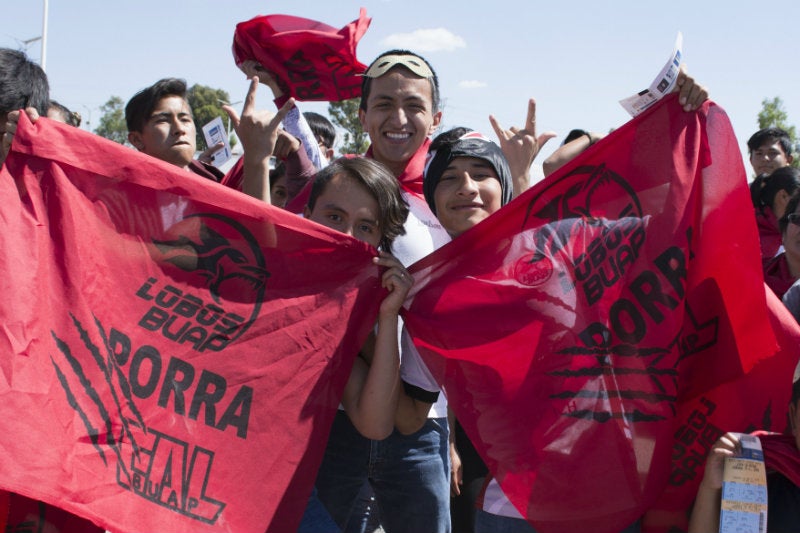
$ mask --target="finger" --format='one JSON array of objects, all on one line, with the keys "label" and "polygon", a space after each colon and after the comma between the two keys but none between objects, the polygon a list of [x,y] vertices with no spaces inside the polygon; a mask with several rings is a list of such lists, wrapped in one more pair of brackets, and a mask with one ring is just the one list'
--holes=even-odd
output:
[{"label": "finger", "polygon": [[536,103],[534,98],[530,98],[528,104],[528,110],[525,128],[532,132],[535,138],[536,124]]},{"label": "finger", "polygon": [[204,161],[213,159],[213,155],[224,147],[224,142],[219,142],[209,147],[203,151],[198,158],[199,160]]},{"label": "finger", "polygon": [[552,131],[548,131],[541,134],[537,139],[537,143],[540,149],[550,140],[557,136],[556,132]]},{"label": "finger", "polygon": [[286,103],[282,106],[273,119],[273,121],[277,120],[278,122],[282,122],[291,109],[295,106],[295,100],[293,97],[288,99]]},{"label": "finger", "polygon": [[259,81],[258,76],[252,76],[250,86],[246,95],[242,112],[242,115],[248,115],[255,111],[256,105],[256,95],[258,87]]},{"label": "finger", "polygon": [[501,140],[506,139],[506,133],[504,129],[500,125],[496,118],[492,115],[489,115],[489,121],[497,136]]},{"label": "finger", "polygon": [[226,104],[221,107],[228,115],[231,121],[233,127],[236,131],[238,129],[240,122],[240,118],[237,111],[232,107]]},{"label": "finger", "polygon": [[31,107],[27,107],[26,109],[25,107],[25,112],[32,123],[36,122],[40,116],[38,112],[35,108]]}]

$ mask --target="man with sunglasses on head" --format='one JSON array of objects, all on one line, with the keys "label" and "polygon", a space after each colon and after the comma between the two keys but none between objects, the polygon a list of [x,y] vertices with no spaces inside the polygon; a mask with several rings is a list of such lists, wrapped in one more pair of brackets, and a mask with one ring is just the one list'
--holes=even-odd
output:
[{"label": "man with sunglasses on head", "polygon": [[[350,516],[364,482],[369,482],[373,489],[383,528],[388,533],[411,531],[446,533],[450,531],[449,503],[450,499],[447,416],[444,397],[422,362],[408,335],[403,331],[401,335],[401,371],[405,393],[400,400],[394,433],[382,441],[368,440],[356,432],[347,417],[338,414],[331,431],[350,435],[346,447],[326,450],[327,456],[316,480],[319,496],[338,525],[346,530],[367,521],[365,516]],[[449,241],[449,237],[429,208],[422,193],[422,178],[430,137],[441,121],[438,79],[427,61],[410,51],[393,50],[380,55],[364,73],[359,117],[363,128],[370,138],[371,145],[366,155],[386,165],[399,181],[410,210],[403,235],[394,240],[393,253],[407,267]]]}]

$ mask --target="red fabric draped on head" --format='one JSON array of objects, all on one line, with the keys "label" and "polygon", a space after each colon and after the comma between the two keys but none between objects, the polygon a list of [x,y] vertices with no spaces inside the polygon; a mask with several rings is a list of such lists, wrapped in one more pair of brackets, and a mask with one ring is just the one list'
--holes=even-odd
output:
[{"label": "red fabric draped on head", "polygon": [[339,30],[318,21],[287,15],[272,15],[260,16],[238,24],[235,31],[233,45],[233,54],[237,66],[247,60],[255,60],[278,77],[289,93],[296,99],[306,101],[338,101],[358,97],[361,93],[361,75],[367,67],[358,61],[356,54],[357,43],[367,30],[371,20],[366,15],[366,10],[362,8],[358,19]]}]

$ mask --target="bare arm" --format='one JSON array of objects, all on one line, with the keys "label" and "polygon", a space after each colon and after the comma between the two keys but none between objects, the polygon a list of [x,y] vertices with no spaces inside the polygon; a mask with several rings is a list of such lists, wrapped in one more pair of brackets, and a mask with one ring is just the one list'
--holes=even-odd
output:
[{"label": "bare arm", "polygon": [[547,158],[543,163],[543,170],[545,177],[549,175],[584,151],[590,146],[602,138],[602,134],[592,132],[587,135],[584,135],[560,147]]},{"label": "bare arm", "polygon": [[726,433],[713,446],[707,459],[703,480],[701,482],[689,522],[688,533],[707,533],[719,530],[719,522],[721,503],[721,491],[723,478],[724,462],[725,458],[734,456],[740,449],[740,443],[737,437],[730,433]]},{"label": "bare arm", "polygon": [[380,306],[376,332],[365,345],[362,351],[363,356],[357,359],[343,394],[342,403],[353,424],[360,433],[369,439],[380,440],[389,436],[394,428],[394,423],[401,386],[399,371],[400,358],[397,335],[398,325],[398,313],[414,280],[396,258],[382,251],[379,257],[375,259],[376,264],[387,268],[382,277],[382,286],[390,291]]}]

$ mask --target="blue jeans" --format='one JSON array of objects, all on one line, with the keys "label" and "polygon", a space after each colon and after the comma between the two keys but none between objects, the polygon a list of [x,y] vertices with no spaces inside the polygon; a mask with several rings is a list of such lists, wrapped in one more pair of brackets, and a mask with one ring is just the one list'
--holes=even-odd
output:
[{"label": "blue jeans", "polygon": [[[524,519],[508,517],[492,514],[477,508],[475,518],[475,533],[536,533],[536,530]],[[640,530],[640,523],[638,521],[633,524],[620,533],[638,533]]]},{"label": "blue jeans", "polygon": [[333,521],[329,514],[319,499],[315,488],[311,494],[300,525],[298,529],[298,533],[341,533],[340,529]]},{"label": "blue jeans", "polygon": [[369,440],[360,435],[343,411],[339,411],[334,421],[323,461],[316,482],[319,497],[337,524],[344,529],[363,484],[367,479],[372,485],[382,525],[386,533],[420,532],[431,533],[450,533],[448,432],[446,418],[428,419],[422,429],[411,435],[403,435],[396,431],[382,441]]}]

